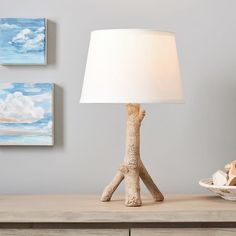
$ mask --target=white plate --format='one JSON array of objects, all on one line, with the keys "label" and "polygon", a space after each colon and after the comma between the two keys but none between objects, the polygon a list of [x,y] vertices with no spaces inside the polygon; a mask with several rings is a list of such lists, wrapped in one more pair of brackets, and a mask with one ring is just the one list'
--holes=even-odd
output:
[{"label": "white plate", "polygon": [[206,178],[208,179],[203,179],[199,181],[199,183],[202,187],[206,188],[211,191],[217,194],[226,200],[236,201],[236,186],[219,186],[213,185],[213,183],[212,178]]}]

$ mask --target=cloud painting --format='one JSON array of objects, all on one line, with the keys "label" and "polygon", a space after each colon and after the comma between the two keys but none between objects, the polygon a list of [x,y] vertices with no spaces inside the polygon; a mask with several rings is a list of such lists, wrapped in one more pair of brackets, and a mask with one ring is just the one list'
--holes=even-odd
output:
[{"label": "cloud painting", "polygon": [[37,18],[33,19],[27,18],[0,18],[0,64],[7,65],[21,65],[19,64],[26,65],[28,64],[33,65],[42,65],[46,64],[46,19],[42,18]]},{"label": "cloud painting", "polygon": [[49,83],[0,83],[0,145],[53,145],[53,84]]}]

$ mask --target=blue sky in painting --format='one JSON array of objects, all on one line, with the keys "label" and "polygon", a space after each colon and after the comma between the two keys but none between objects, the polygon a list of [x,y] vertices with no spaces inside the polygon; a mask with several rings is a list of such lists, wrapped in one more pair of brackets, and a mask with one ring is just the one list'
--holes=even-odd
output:
[{"label": "blue sky in painting", "polygon": [[2,83],[0,86],[0,145],[10,143],[22,145],[49,145],[53,143],[53,84],[47,83]]},{"label": "blue sky in painting", "polygon": [[0,18],[0,64],[45,64],[46,62],[45,54],[46,46],[46,31],[45,18],[26,19],[28,18]]}]

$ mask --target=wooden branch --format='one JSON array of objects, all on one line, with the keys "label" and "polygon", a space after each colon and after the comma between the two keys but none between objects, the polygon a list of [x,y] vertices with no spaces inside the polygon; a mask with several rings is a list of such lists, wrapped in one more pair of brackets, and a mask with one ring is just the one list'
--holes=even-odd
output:
[{"label": "wooden branch", "polygon": [[143,203],[141,201],[140,190],[140,182],[139,178],[140,160],[140,152],[139,154],[140,146],[140,129],[141,121],[144,117],[144,113],[140,113],[140,104],[127,104],[127,114],[128,112],[127,120],[126,143],[126,148],[125,153],[124,164],[128,170],[125,174],[125,206],[139,206]]},{"label": "wooden branch", "polygon": [[101,201],[105,202],[106,201],[110,201],[111,198],[113,194],[117,188],[124,178],[124,175],[123,174],[119,169],[116,174],[110,184],[105,188],[103,193],[101,197]]},{"label": "wooden branch", "polygon": [[141,123],[145,115],[145,111],[140,111],[140,104],[127,104],[127,119],[126,142],[126,146],[125,153],[124,162],[111,182],[105,189],[101,197],[101,201],[108,201],[111,199],[112,195],[116,189],[123,179],[125,179],[125,206],[141,206],[142,203],[140,193],[140,176],[148,189],[151,193],[155,201],[162,201],[164,198],[162,194],[157,187],[148,173],[140,158],[140,129]]},{"label": "wooden branch", "polygon": [[163,195],[155,184],[145,167],[141,161],[140,174],[140,176],[143,182],[147,188],[150,192],[153,197],[154,201],[162,201],[164,200],[164,196]]}]

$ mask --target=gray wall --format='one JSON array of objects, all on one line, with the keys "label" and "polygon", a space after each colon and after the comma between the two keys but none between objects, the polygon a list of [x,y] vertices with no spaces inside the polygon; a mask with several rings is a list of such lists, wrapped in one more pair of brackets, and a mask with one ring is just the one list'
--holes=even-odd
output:
[{"label": "gray wall", "polygon": [[235,64],[236,52],[236,0],[136,0],[42,0],[38,1],[28,0],[0,0],[0,17],[45,17],[49,19],[48,36],[49,66],[16,66],[0,67],[0,82],[53,82],[57,84],[55,98],[56,145],[52,147],[0,147],[0,193],[31,193],[100,192],[113,176],[123,158],[125,131],[125,110],[123,105],[93,104],[79,104],[80,95],[89,40],[89,34],[91,30],[107,28],[151,28],[176,32],[177,43],[182,73],[186,103],[182,105],[151,104],[142,106],[148,111],[142,127],[142,157],[153,178],[164,192],[206,192],[198,186],[198,180],[209,176],[231,159],[236,159],[236,68]]}]

